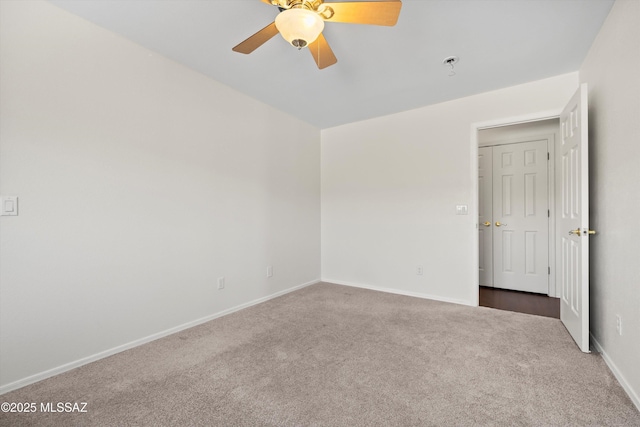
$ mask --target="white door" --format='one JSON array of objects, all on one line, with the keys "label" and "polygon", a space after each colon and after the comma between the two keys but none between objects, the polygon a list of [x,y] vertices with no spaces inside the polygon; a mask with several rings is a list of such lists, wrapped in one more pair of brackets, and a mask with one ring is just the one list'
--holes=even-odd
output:
[{"label": "white door", "polygon": [[561,320],[582,351],[589,352],[589,240],[588,162],[588,122],[587,85],[582,84],[560,116],[561,129],[560,154],[561,173],[560,182],[561,213],[558,220],[559,248],[561,263],[560,273],[561,295]]},{"label": "white door", "polygon": [[506,289],[547,294],[549,281],[549,263],[548,252],[549,232],[548,179],[548,148],[546,139],[542,140],[495,146],[493,148],[493,239],[494,255],[493,281],[494,287]]},{"label": "white door", "polygon": [[478,228],[479,238],[479,282],[480,286],[493,287],[493,254],[492,231],[492,192],[493,188],[492,155],[492,147],[481,147],[479,150],[478,167],[479,173],[478,183],[479,187],[479,224]]}]

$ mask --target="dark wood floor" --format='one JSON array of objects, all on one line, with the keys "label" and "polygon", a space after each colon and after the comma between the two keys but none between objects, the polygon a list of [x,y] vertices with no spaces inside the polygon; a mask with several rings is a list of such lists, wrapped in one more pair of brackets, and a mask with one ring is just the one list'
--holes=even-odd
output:
[{"label": "dark wood floor", "polygon": [[546,295],[484,287],[480,287],[479,296],[479,305],[482,306],[505,310],[556,318],[560,319],[560,299],[550,297]]}]

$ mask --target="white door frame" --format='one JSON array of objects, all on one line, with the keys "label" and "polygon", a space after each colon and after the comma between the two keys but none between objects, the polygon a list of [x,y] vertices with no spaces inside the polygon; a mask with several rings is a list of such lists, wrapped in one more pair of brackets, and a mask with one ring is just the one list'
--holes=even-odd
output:
[{"label": "white door frame", "polygon": [[[551,119],[559,119],[562,109],[556,110],[546,111],[517,116],[472,123],[470,127],[471,177],[472,187],[470,205],[471,206],[470,213],[476,224],[476,231],[479,225],[478,222],[478,199],[479,195],[478,182],[478,130],[513,125]],[[479,268],[479,239],[477,231],[472,239],[474,239],[473,248],[474,253],[473,262],[475,274],[474,281],[476,292],[474,292],[474,306],[479,306],[479,276],[477,272]]]}]

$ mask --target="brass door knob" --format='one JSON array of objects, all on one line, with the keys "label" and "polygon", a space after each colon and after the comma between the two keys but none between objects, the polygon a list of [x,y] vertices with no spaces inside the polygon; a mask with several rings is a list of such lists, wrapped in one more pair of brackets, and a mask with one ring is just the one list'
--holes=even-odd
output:
[{"label": "brass door knob", "polygon": [[494,224],[498,227],[502,226],[506,226],[507,225],[506,223],[502,223],[498,221]]},{"label": "brass door knob", "polygon": [[484,226],[489,227],[491,224],[491,222],[487,221],[483,223]]},{"label": "brass door knob", "polygon": [[572,230],[569,231],[569,235],[574,234],[578,236],[582,235],[581,234],[581,232],[580,228],[576,228],[578,229]]},{"label": "brass door knob", "polygon": [[596,231],[594,230],[588,230],[588,235],[595,235],[596,233]]}]

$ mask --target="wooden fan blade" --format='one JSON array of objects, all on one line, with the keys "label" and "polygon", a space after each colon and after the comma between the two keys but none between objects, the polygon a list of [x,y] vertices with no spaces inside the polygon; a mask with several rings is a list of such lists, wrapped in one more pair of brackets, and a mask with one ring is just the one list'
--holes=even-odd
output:
[{"label": "wooden fan blade", "polygon": [[337,59],[322,33],[321,32],[317,39],[308,46],[308,48],[312,55],[319,69],[325,68],[336,63]]},{"label": "wooden fan blade", "polygon": [[332,22],[351,23],[375,25],[388,26],[394,26],[397,22],[402,4],[400,0],[388,0],[386,1],[339,2],[324,3],[317,9],[322,13],[323,8],[331,8],[334,12],[332,16],[325,18],[325,21]]},{"label": "wooden fan blade", "polygon": [[279,33],[275,25],[275,21],[245,40],[236,46],[232,48],[233,51],[241,53],[248,54],[252,52],[263,44]]},{"label": "wooden fan blade", "polygon": [[267,4],[272,5],[271,1],[269,0],[261,0],[262,2]]}]

